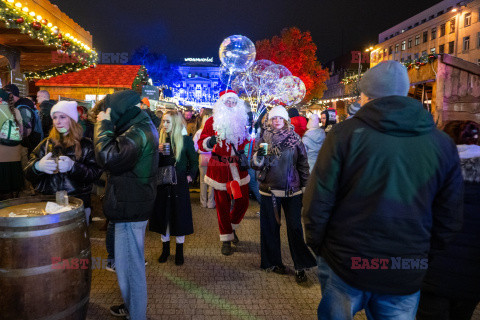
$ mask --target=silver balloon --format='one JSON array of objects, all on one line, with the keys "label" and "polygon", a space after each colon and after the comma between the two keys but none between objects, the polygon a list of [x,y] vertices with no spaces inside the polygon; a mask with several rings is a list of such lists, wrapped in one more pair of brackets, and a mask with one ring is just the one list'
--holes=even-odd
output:
[{"label": "silver balloon", "polygon": [[229,69],[233,72],[238,71],[245,71],[252,66],[255,60],[256,54],[256,50],[254,45],[252,41],[244,36],[238,35],[234,35],[225,39],[220,46],[219,51],[219,56],[222,63]]},{"label": "silver balloon", "polygon": [[234,72],[233,72],[224,65],[222,65],[219,69],[219,77],[221,82],[227,86],[230,86],[233,80],[237,77],[238,73]]},{"label": "silver balloon", "polygon": [[293,76],[287,76],[280,79],[280,80],[275,90],[274,95],[277,100],[287,105],[291,105],[296,104],[301,102],[305,96],[306,92],[306,88],[303,82],[300,78]]}]

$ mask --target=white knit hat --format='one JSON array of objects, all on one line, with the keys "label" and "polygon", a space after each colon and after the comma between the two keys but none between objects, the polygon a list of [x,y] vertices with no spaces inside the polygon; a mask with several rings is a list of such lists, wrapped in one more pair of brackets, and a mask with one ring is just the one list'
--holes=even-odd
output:
[{"label": "white knit hat", "polygon": [[268,114],[268,118],[271,119],[275,117],[280,117],[288,121],[290,120],[287,110],[282,106],[275,106],[270,110]]},{"label": "white knit hat", "polygon": [[77,102],[73,101],[58,101],[52,108],[50,112],[52,119],[55,112],[60,112],[64,113],[74,120],[76,122],[78,122],[78,115],[77,106],[78,106]]}]

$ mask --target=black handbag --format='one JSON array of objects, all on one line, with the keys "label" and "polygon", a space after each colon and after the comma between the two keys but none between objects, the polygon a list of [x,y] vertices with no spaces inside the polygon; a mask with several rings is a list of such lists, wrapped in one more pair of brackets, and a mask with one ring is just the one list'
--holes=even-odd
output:
[{"label": "black handbag", "polygon": [[157,177],[157,185],[176,185],[177,183],[177,178],[175,168],[175,166],[171,165],[167,165],[169,166],[163,166],[158,168]]},{"label": "black handbag", "polygon": [[247,171],[250,167],[248,159],[244,152],[245,151],[238,152],[235,147],[235,146],[232,145],[232,147],[235,153],[238,158],[239,170],[242,171]]}]

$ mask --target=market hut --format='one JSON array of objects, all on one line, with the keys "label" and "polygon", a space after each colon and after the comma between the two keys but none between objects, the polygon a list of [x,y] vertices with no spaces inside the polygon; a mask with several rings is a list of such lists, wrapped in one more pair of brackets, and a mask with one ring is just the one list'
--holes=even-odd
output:
[{"label": "market hut", "polygon": [[95,63],[97,56],[96,52],[92,49],[92,37],[90,33],[82,28],[57,7],[46,0],[0,0],[0,76],[1,84],[14,83],[19,87],[23,95],[27,94],[26,79],[45,79],[53,76],[87,68]]}]

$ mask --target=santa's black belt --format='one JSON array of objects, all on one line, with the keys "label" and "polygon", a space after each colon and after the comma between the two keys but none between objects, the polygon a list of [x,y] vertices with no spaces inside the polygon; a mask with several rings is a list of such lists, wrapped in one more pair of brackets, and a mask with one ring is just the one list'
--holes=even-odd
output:
[{"label": "santa's black belt", "polygon": [[211,156],[216,160],[223,163],[238,163],[238,157],[236,156],[221,156],[217,154],[212,152]]}]

